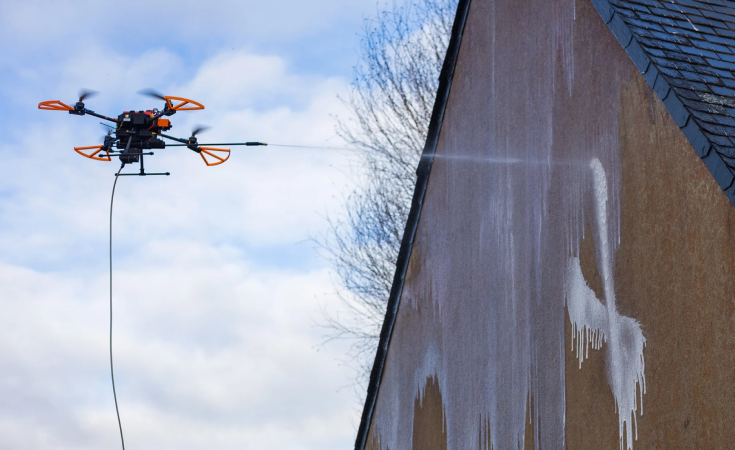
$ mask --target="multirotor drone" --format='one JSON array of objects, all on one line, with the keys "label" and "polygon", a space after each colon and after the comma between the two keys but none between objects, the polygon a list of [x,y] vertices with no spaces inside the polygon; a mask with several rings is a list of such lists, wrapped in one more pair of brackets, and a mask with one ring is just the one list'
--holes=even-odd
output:
[{"label": "multirotor drone", "polygon": [[[207,166],[213,166],[221,164],[228,160],[230,155],[230,149],[205,146],[198,143],[196,135],[205,129],[205,127],[196,127],[188,139],[178,138],[161,133],[172,128],[171,121],[167,118],[181,111],[201,110],[205,107],[199,102],[181,97],[165,96],[151,90],[146,90],[139,93],[165,101],[163,110],[154,109],[143,111],[125,111],[116,118],[107,117],[85,108],[84,100],[96,92],[84,90],[73,107],[56,100],[40,102],[38,108],[44,110],[68,111],[69,114],[82,116],[88,115],[115,123],[114,127],[104,124],[110,128],[101,145],[81,147],[74,147],[75,151],[81,155],[97,161],[110,161],[113,156],[119,157],[123,167],[127,164],[140,163],[140,173],[117,173],[121,175],[170,175],[170,173],[145,173],[143,157],[147,155],[153,155],[153,152],[145,152],[143,150],[164,149],[167,145],[163,138],[178,142],[167,146],[184,146],[200,155]],[[213,144],[207,145],[225,145],[266,146],[261,142],[245,142],[241,143]]]}]

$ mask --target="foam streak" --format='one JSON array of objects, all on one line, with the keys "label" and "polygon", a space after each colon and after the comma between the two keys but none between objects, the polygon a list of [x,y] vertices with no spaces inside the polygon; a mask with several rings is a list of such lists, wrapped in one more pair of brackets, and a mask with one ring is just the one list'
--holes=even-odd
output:
[{"label": "foam streak", "polygon": [[638,393],[640,393],[641,415],[642,413],[642,398],[645,391],[645,367],[643,351],[646,341],[639,324],[635,319],[620,315],[617,311],[607,224],[607,202],[608,192],[606,176],[600,161],[595,157],[590,164],[593,172],[596,210],[598,226],[598,253],[601,270],[605,300],[604,306],[584,280],[579,257],[572,257],[568,263],[566,286],[566,299],[572,330],[572,342],[579,360],[580,369],[583,361],[588,355],[588,348],[600,349],[606,341],[606,360],[607,378],[615,399],[619,422],[620,449],[632,450],[634,437],[633,428],[637,439],[636,411],[638,410]]}]

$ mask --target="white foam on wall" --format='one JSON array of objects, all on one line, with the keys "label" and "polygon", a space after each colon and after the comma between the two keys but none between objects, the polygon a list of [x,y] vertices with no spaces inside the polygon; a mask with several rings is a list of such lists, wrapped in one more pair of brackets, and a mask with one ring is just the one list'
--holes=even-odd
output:
[{"label": "white foam on wall", "polygon": [[[576,259],[586,228],[597,222],[595,170],[589,168],[594,157],[605,167],[603,216],[605,249],[611,267],[620,238],[619,198],[620,156],[618,115],[620,95],[611,88],[591,103],[588,91],[576,88],[594,76],[612,83],[605,75],[590,73],[588,53],[596,48],[574,44],[574,23],[580,23],[581,3],[575,13],[574,0],[538,0],[525,10],[528,24],[509,24],[495,19],[518,4],[510,0],[473,1],[475,24],[489,34],[485,54],[475,58],[488,58],[487,87],[477,88],[484,78],[471,78],[474,87],[462,95],[488,96],[487,106],[474,104],[470,114],[484,118],[486,130],[478,132],[478,123],[447,115],[442,130],[442,143],[438,148],[411,256],[412,260],[403,290],[371,424],[382,450],[411,450],[416,397],[422,402],[427,377],[436,377],[442,399],[448,450],[524,448],[530,419],[534,449],[554,449],[566,447],[566,294],[571,288],[580,296],[569,308],[580,366],[591,347],[610,351],[608,374],[621,418],[621,430],[632,421],[624,413],[637,410],[636,396],[630,397],[630,380],[640,373],[640,386],[644,386],[642,366],[630,361],[627,346],[612,346],[613,334],[624,340],[633,328],[623,316],[610,319],[609,311],[587,286]],[[526,26],[528,44],[521,59],[507,44],[506,33],[516,26]],[[578,96],[575,111],[563,111],[558,100]],[[471,133],[486,133],[478,138],[466,138]],[[568,116],[576,120],[557,120]]]},{"label": "white foam on wall", "polygon": [[567,277],[567,304],[569,317],[572,328],[572,348],[578,357],[580,369],[584,359],[588,358],[590,345],[593,349],[600,349],[606,337],[608,326],[607,309],[596,297],[594,292],[587,284],[583,277],[579,257],[572,257],[569,262]]},{"label": "white foam on wall", "polygon": [[620,448],[633,449],[634,429],[637,440],[637,424],[636,413],[640,404],[642,414],[642,398],[645,391],[645,365],[643,351],[646,341],[639,323],[634,319],[619,314],[617,310],[607,225],[608,219],[607,208],[608,190],[605,172],[599,159],[594,158],[590,165],[593,172],[596,217],[598,226],[597,249],[605,300],[605,305],[600,301],[583,277],[579,257],[571,257],[568,267],[566,286],[566,298],[569,317],[572,327],[572,340],[580,365],[588,355],[589,347],[600,349],[605,341],[607,379],[614,395],[619,421]]}]

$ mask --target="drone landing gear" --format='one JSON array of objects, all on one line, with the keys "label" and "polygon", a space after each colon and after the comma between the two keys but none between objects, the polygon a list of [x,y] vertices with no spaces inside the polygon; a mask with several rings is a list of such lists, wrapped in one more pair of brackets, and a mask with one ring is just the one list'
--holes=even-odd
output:
[{"label": "drone landing gear", "polygon": [[[169,176],[170,174],[169,172],[161,173],[146,173],[144,167],[143,155],[153,155],[152,151],[147,153],[139,153],[135,154],[127,153],[127,156],[139,156],[140,168],[139,173],[117,173],[116,176],[157,176],[161,175],[165,176]],[[122,162],[121,170],[126,164],[126,162]]]},{"label": "drone landing gear", "polygon": [[162,175],[169,176],[170,174],[169,172],[161,173],[148,173],[144,172],[142,173],[124,173],[114,174],[117,176],[151,176]]}]

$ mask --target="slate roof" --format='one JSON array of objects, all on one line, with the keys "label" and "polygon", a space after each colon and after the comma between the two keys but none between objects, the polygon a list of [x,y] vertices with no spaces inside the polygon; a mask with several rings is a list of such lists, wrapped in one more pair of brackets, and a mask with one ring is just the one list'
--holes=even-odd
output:
[{"label": "slate roof", "polygon": [[601,16],[692,144],[731,201],[735,204],[735,94],[735,1],[723,0],[591,0]]}]

